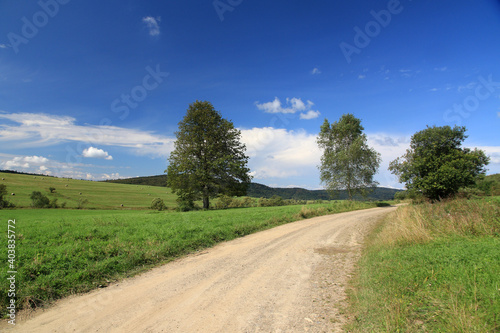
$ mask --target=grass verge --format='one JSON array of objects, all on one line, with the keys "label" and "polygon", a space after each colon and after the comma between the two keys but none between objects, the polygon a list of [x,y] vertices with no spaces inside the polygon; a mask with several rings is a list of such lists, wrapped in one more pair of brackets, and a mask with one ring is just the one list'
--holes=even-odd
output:
[{"label": "grass verge", "polygon": [[350,291],[350,322],[346,327],[348,331],[357,332],[499,332],[500,325],[500,203],[480,200],[457,200],[433,204],[410,205],[400,208],[379,226],[369,239]]},{"label": "grass verge", "polygon": [[[180,213],[172,212],[91,210],[47,210],[33,209],[0,211],[0,220],[3,228],[0,247],[7,250],[7,221],[16,219],[16,305],[17,309],[36,308],[68,295],[87,291],[104,286],[119,279],[130,276],[156,265],[167,262],[181,256],[216,244],[275,226],[309,217],[375,207],[376,203],[351,202],[342,201],[326,205],[262,207]],[[7,268],[0,271],[1,290],[0,311],[4,316],[9,301],[8,292]]]}]

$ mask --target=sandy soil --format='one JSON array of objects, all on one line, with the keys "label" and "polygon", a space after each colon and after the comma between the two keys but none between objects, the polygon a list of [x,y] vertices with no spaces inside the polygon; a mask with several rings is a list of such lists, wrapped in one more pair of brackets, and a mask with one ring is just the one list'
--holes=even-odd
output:
[{"label": "sandy soil", "polygon": [[288,224],[231,241],[154,269],[141,275],[86,294],[70,297],[58,302],[47,310],[36,312],[20,320],[14,328],[1,327],[10,332],[224,332],[340,332],[345,319],[340,310],[345,302],[345,285],[360,254],[361,243],[364,237],[377,220],[395,208],[375,208],[366,210],[319,217]]}]

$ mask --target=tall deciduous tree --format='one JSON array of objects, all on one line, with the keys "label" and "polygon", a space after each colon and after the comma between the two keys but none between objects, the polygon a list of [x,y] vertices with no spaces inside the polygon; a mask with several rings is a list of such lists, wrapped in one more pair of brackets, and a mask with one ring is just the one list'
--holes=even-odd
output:
[{"label": "tall deciduous tree", "polygon": [[203,208],[209,209],[209,199],[221,195],[245,195],[249,183],[251,179],[247,166],[248,158],[245,154],[246,148],[244,144],[240,142],[241,132],[235,128],[232,122],[222,118],[221,114],[215,110],[211,103],[206,101],[196,101],[190,105],[184,118],[179,124],[179,128],[176,134],[175,148],[169,158],[169,165],[167,169],[167,184],[178,196],[181,203],[192,205],[193,201],[203,199]]},{"label": "tall deciduous tree", "polygon": [[453,129],[449,126],[438,127],[434,126],[413,134],[410,147],[403,156],[398,158],[390,163],[389,170],[399,177],[399,181],[406,184],[406,188],[411,192],[417,192],[432,200],[439,200],[456,194],[460,188],[474,185],[477,177],[485,173],[485,166],[490,161],[483,151],[476,149],[461,148],[462,143],[467,137],[465,133],[467,128],[455,126]]},{"label": "tall deciduous tree", "polygon": [[330,124],[326,118],[323,124],[317,142],[319,146],[323,151],[319,168],[321,181],[329,191],[334,192],[344,189],[347,191],[350,201],[356,193],[366,195],[369,189],[376,187],[378,183],[372,179],[381,163],[380,154],[368,146],[366,135],[362,133],[364,129],[361,125],[361,120],[356,118],[351,114],[344,114],[339,121]]}]

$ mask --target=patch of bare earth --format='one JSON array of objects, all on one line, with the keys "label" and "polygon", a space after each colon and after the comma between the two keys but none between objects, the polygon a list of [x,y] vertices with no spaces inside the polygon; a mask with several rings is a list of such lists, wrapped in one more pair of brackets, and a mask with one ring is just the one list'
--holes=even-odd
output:
[{"label": "patch of bare earth", "polygon": [[345,285],[360,254],[361,245],[364,237],[379,219],[395,208],[375,208],[366,210],[313,218],[288,224],[241,238],[170,263],[141,275],[86,294],[63,299],[49,309],[24,316],[16,326],[6,329],[21,332],[340,332],[345,319],[341,311],[345,298]]}]

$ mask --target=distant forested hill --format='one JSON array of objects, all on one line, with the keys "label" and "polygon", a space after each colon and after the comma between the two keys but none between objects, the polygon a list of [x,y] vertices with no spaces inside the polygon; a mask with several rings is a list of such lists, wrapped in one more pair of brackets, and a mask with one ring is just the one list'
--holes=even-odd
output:
[{"label": "distant forested hill", "polygon": [[[323,190],[308,190],[301,188],[275,188],[257,183],[251,183],[248,190],[247,195],[251,197],[260,198],[270,198],[276,194],[284,199],[311,200],[329,200],[330,198],[327,191]],[[116,183],[142,185],[159,186],[166,186],[166,175],[159,175],[155,176],[140,177],[106,181]],[[400,190],[379,187],[369,194],[368,199],[375,200],[391,200],[394,198],[394,194]],[[348,198],[347,193],[341,191],[339,195],[333,198],[337,200],[344,200]]]}]

